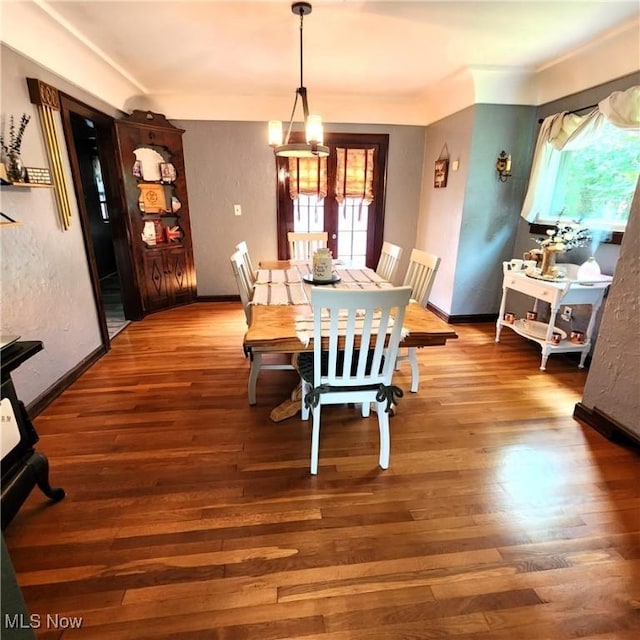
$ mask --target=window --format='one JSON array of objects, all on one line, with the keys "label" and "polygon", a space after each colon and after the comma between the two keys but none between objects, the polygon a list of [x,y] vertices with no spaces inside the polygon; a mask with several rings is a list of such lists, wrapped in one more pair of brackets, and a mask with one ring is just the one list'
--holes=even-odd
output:
[{"label": "window", "polygon": [[639,173],[640,161],[640,132],[616,127],[606,121],[589,144],[579,149],[554,151],[560,157],[549,209],[546,215],[538,214],[538,222],[554,223],[558,218],[580,220],[592,229],[623,230],[626,224]]},{"label": "window", "polygon": [[568,112],[553,115],[543,121],[536,145],[528,189],[521,214],[529,223],[554,224],[558,219],[580,221],[591,229],[607,232],[624,231],[640,172],[640,85],[624,91],[616,91],[600,102],[594,110],[583,116]]}]

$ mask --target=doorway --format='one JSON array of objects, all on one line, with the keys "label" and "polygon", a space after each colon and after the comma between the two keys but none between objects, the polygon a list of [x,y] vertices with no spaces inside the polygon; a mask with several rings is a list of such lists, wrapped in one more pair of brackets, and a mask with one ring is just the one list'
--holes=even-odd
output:
[{"label": "doorway", "polygon": [[[378,261],[383,242],[384,226],[386,170],[389,138],[388,134],[365,134],[331,133],[325,136],[324,144],[331,150],[327,159],[276,158],[278,211],[277,216],[279,260],[289,258],[287,233],[291,231],[305,232],[326,231],[328,235],[328,246],[335,258],[355,264],[374,268]],[[297,136],[292,136],[293,141],[298,141]]]},{"label": "doorway", "polygon": [[92,242],[100,291],[109,338],[113,339],[129,322],[125,317],[121,284],[116,262],[113,240],[111,220],[104,184],[104,177],[100,161],[95,121],[76,113],[70,113],[71,126],[82,186],[89,230]]},{"label": "doorway", "polygon": [[119,169],[117,162],[115,128],[113,118],[61,92],[60,101],[62,121],[82,228],[102,340],[108,350],[111,340],[127,326],[132,319],[136,319],[135,311],[131,309],[130,297],[123,283],[123,274],[127,273],[130,256],[127,238],[123,230]]}]

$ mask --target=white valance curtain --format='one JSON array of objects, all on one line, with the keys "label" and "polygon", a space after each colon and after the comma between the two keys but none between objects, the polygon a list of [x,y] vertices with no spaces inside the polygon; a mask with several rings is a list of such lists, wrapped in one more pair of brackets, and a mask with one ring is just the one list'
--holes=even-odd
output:
[{"label": "white valance curtain", "polygon": [[540,212],[548,214],[560,161],[560,154],[556,151],[578,149],[588,144],[599,132],[605,122],[620,128],[640,130],[640,86],[635,86],[623,91],[617,91],[601,101],[595,109],[584,116],[563,112],[547,117],[542,123],[536,144],[529,181],[529,185],[521,213],[522,217],[532,223]]}]

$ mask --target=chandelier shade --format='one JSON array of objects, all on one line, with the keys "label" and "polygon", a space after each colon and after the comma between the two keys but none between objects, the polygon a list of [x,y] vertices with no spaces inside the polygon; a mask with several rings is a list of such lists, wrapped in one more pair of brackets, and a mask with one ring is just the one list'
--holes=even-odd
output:
[{"label": "chandelier shade", "polygon": [[[324,145],[322,118],[318,115],[310,115],[308,106],[307,91],[303,81],[303,16],[310,14],[312,10],[311,4],[304,2],[296,2],[290,7],[293,13],[300,16],[300,85],[296,90],[295,98],[290,120],[287,129],[286,137],[283,137],[283,127],[281,121],[269,120],[268,129],[269,144],[273,147],[275,155],[279,157],[300,158],[328,157],[330,148]],[[290,142],[292,128],[299,96],[302,103],[306,142]]]}]

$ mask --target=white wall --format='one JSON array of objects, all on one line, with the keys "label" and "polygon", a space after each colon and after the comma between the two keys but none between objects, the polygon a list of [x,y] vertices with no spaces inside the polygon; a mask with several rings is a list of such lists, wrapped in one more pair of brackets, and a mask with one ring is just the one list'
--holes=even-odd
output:
[{"label": "white wall", "polygon": [[640,437],[640,300],[638,294],[640,288],[640,190],[637,186],[628,224],[620,251],[620,255],[600,325],[599,338],[595,348],[584,390],[582,403],[590,409],[596,408],[633,432]]},{"label": "white wall", "polygon": [[[465,189],[470,169],[471,142],[474,123],[474,108],[470,107],[428,126],[425,144],[419,218],[417,226],[416,247],[440,257],[441,261],[430,296],[430,302],[446,313],[450,313],[454,288],[460,231],[462,222]],[[445,145],[450,160],[447,187],[434,189],[434,176],[435,162],[444,152]],[[460,163],[457,171],[453,171],[451,164],[456,160]]]},{"label": "white wall", "polygon": [[[44,350],[22,365],[12,375],[20,398],[28,405],[101,345],[96,307],[91,286],[87,261],[69,169],[65,167],[72,213],[72,223],[69,231],[62,231],[52,189],[2,187],[0,194],[2,211],[23,223],[19,226],[5,226],[0,229],[1,267],[1,331],[3,335],[19,335],[24,340],[41,340],[44,344]],[[25,132],[22,156],[25,166],[48,167],[48,161],[36,108],[29,100],[26,77],[37,77],[57,86],[65,86],[66,82],[43,72],[41,68],[3,46],[1,53],[1,92],[0,109],[4,120],[12,113],[18,120],[23,112],[32,116]],[[64,139],[58,115],[57,120],[59,137],[64,151]],[[5,135],[8,131],[8,121],[5,125]]]}]

